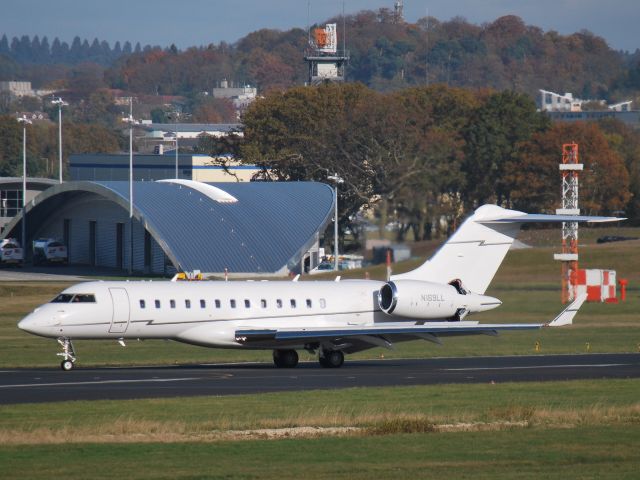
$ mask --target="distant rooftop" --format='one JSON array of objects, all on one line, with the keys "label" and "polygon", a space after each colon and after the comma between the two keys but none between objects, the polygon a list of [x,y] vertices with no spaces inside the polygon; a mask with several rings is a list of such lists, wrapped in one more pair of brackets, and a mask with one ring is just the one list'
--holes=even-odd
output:
[{"label": "distant rooftop", "polygon": [[146,124],[140,125],[140,128],[150,131],[167,131],[176,132],[174,131],[183,132],[207,132],[211,131],[224,132],[230,132],[240,130],[243,124],[238,123],[224,123],[216,124],[194,123],[153,123],[151,124]]}]

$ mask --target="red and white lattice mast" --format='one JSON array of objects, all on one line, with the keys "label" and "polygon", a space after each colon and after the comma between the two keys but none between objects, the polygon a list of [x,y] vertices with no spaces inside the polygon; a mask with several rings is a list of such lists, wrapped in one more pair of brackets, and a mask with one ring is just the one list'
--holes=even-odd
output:
[{"label": "red and white lattice mast", "polygon": [[[573,301],[576,296],[578,265],[578,222],[562,222],[562,254],[554,254],[554,259],[562,261],[562,287],[561,298],[563,303]],[[583,170],[583,164],[579,163],[578,156],[578,144],[574,143],[563,144],[562,151],[562,162],[559,166],[562,178],[562,208],[556,210],[557,215],[579,215],[580,211],[578,206],[579,180],[579,172]]]}]

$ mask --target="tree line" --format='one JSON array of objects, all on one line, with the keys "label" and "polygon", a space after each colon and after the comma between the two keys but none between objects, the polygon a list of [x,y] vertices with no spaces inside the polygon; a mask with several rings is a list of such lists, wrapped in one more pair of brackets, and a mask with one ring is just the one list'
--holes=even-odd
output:
[{"label": "tree line", "polygon": [[20,37],[13,37],[10,42],[5,33],[0,39],[0,54],[20,64],[67,64],[74,65],[88,62],[106,66],[112,64],[123,55],[137,54],[160,47],[143,46],[138,42],[133,46],[128,40],[123,43],[116,41],[113,47],[106,41],[95,38],[91,43],[86,39],[75,36],[70,45],[56,37],[51,44],[47,36],[40,38],[37,34],[32,38],[26,34]]},{"label": "tree line", "polygon": [[[93,125],[63,121],[63,169],[67,169],[69,155],[83,153],[116,152],[122,151],[127,141],[121,134],[110,128],[97,124]],[[33,177],[58,178],[58,128],[56,124],[39,122],[26,126],[27,176]],[[0,177],[17,177],[22,176],[23,125],[12,116],[0,115]],[[69,178],[65,170],[63,178]]]},{"label": "tree line", "polygon": [[[567,36],[527,24],[512,14],[481,25],[471,24],[460,16],[444,22],[432,17],[421,18],[415,23],[399,22],[388,9],[363,11],[344,17],[348,38],[349,61],[346,74],[349,81],[360,82],[378,91],[391,91],[414,86],[441,83],[456,87],[507,89],[535,95],[540,88],[561,92],[572,91],[577,97],[621,100],[637,96],[640,89],[640,50],[631,53],[612,50],[604,39],[584,30]],[[179,50],[173,44],[165,48],[116,43],[112,49],[107,42],[96,39],[91,42],[76,37],[70,45],[55,39],[51,45],[46,37],[0,38],[0,81],[19,74],[41,86],[52,84],[64,88],[72,79],[71,66],[90,63],[100,66],[100,80],[107,88],[117,88],[140,94],[165,95],[190,95],[209,90],[224,78],[256,86],[263,92],[302,84],[306,81],[307,69],[302,55],[307,47],[307,32],[299,27],[284,31],[263,29],[252,32],[233,44],[224,42]],[[333,18],[340,26],[338,34],[342,35],[343,18]],[[48,76],[39,67],[46,64]]]},{"label": "tree line", "polygon": [[484,203],[494,203],[526,211],[552,212],[560,206],[561,187],[558,167],[563,143],[578,141],[585,170],[581,176],[580,203],[583,212],[605,214],[622,211],[638,220],[640,185],[637,157],[640,153],[640,137],[619,122],[552,124],[527,95],[511,91],[471,90],[438,85],[407,88],[392,93],[380,93],[361,84],[325,84],[317,87],[295,87],[282,92],[273,92],[252,104],[243,117],[243,135],[219,140],[208,138],[199,147],[212,155],[231,151],[244,162],[262,167],[257,179],[294,181],[311,180],[326,182],[329,175],[338,174],[345,181],[339,186],[340,225],[345,228],[362,208],[373,208],[381,226],[393,221],[400,226],[400,237],[411,230],[415,239],[429,238],[451,228],[472,209]]}]

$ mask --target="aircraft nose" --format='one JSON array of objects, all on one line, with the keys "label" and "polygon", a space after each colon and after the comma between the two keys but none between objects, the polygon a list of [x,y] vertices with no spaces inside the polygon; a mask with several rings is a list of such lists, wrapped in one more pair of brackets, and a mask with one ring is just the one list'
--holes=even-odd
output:
[{"label": "aircraft nose", "polygon": [[32,330],[34,326],[34,321],[32,313],[21,320],[18,324],[18,328],[22,330],[30,333],[34,333]]},{"label": "aircraft nose", "polygon": [[18,328],[29,333],[37,335],[45,335],[48,327],[54,326],[55,322],[51,319],[43,317],[42,315],[37,313],[38,309],[37,308],[34,312],[28,315],[21,320],[18,324]]}]

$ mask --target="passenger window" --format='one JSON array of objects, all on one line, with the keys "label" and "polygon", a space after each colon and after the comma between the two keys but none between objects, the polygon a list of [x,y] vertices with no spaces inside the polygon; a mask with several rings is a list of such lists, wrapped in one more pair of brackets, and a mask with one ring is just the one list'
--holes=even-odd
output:
[{"label": "passenger window", "polygon": [[143,309],[145,308],[145,300],[141,300],[143,299],[139,300],[140,308]]},{"label": "passenger window", "polygon": [[250,300],[246,299],[244,301],[245,308],[250,308],[251,304],[250,306]]},{"label": "passenger window", "polygon": [[203,299],[200,300],[200,305],[202,309],[206,308],[206,301]]},{"label": "passenger window", "polygon": [[157,308],[157,309],[161,308],[161,304],[160,300],[157,300],[156,298],[155,303],[155,308]]},{"label": "passenger window", "polygon": [[267,301],[265,299],[261,299],[261,307],[263,308],[267,308]]},{"label": "passenger window", "polygon": [[283,303],[281,299],[277,299],[276,302],[277,309],[278,308],[282,308],[283,304]]},{"label": "passenger window", "polygon": [[324,298],[322,298],[319,300],[320,306],[323,310],[326,306],[326,302]]},{"label": "passenger window", "polygon": [[290,302],[291,308],[296,308],[296,301],[295,299],[291,299]]},{"label": "passenger window", "polygon": [[231,308],[235,309],[236,307],[236,300],[231,298],[230,303]]},{"label": "passenger window", "polygon": [[191,308],[191,303],[189,299],[185,299],[185,306],[188,310],[189,309]]},{"label": "passenger window", "polygon": [[175,300],[171,299],[170,302],[170,308],[174,309],[176,308],[176,304]]},{"label": "passenger window", "polygon": [[216,299],[215,302],[215,308],[221,308],[221,303],[219,299]]},{"label": "passenger window", "polygon": [[312,303],[311,299],[306,299],[306,304],[307,308],[312,308]]}]

